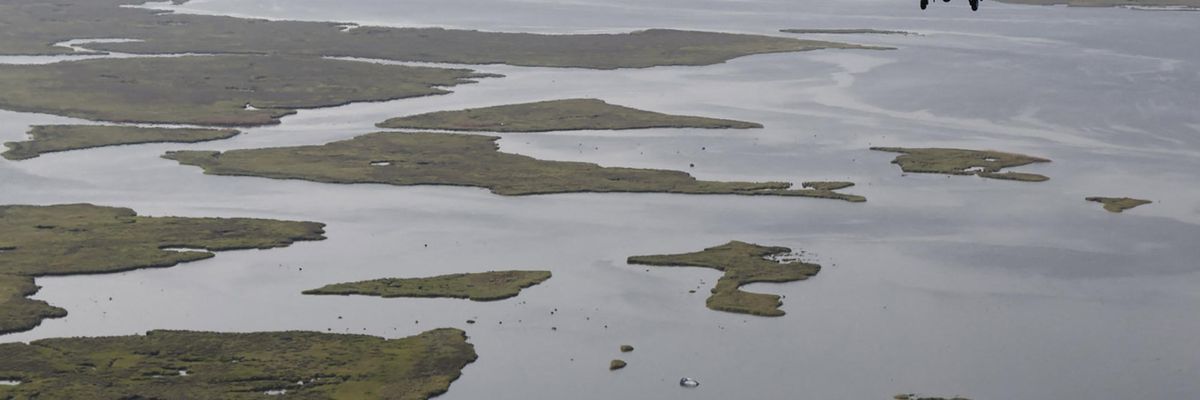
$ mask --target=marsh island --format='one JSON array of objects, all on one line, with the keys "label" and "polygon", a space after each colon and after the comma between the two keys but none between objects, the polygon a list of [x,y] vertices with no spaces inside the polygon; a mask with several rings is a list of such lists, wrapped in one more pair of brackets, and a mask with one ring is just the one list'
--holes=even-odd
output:
[{"label": "marsh island", "polygon": [[354,102],[387,100],[448,93],[444,88],[470,82],[484,76],[468,70],[390,65],[309,57],[239,55],[144,58],[98,59],[38,65],[0,65],[0,108],[17,111],[43,113],[103,121],[238,126],[271,124],[299,109],[334,106]]},{"label": "marsh island", "polygon": [[899,165],[904,172],[917,173],[933,173],[953,175],[975,175],[985,178],[1031,182],[1041,182],[1050,179],[1045,176],[1036,174],[1015,172],[1001,172],[1001,170],[1036,163],[1045,163],[1051,160],[1025,155],[1005,152],[939,148],[872,147],[871,150],[898,153],[903,153],[891,162]]},{"label": "marsh island", "polygon": [[783,29],[779,32],[799,34],[873,34],[896,35],[910,35],[914,33],[904,31],[892,30],[864,29]]},{"label": "marsh island", "polygon": [[691,116],[673,115],[641,110],[612,104],[596,99],[565,99],[451,111],[443,111],[389,119],[377,125],[381,128],[402,129],[428,129],[462,131],[519,132],[538,132],[580,130],[618,130],[656,128],[678,128],[737,129],[762,128],[760,124],[748,122]]},{"label": "marsh island", "polygon": [[206,174],[306,180],[329,183],[378,183],[404,186],[417,185],[444,185],[482,187],[501,195],[527,195],[582,192],[657,192],[661,193],[759,195],[812,197],[858,202],[865,201],[864,197],[817,189],[789,189],[792,184],[784,182],[731,182],[701,181],[682,171],[604,167],[592,163],[538,160],[530,157],[500,152],[495,142],[499,137],[465,134],[380,132],[322,145],[225,151],[180,151],[167,153],[164,158],[203,168]]},{"label": "marsh island", "polygon": [[638,256],[628,257],[628,264],[670,267],[700,267],[716,269],[724,272],[706,301],[707,307],[715,310],[764,316],[782,316],[786,313],[778,308],[783,304],[778,295],[746,292],[739,288],[750,283],[773,282],[779,283],[804,280],[817,274],[821,267],[815,264],[800,262],[783,263],[766,258],[771,256],[789,254],[792,250],[785,247],[769,247],[737,241],[732,241],[723,245],[707,248],[699,252],[679,254]]},{"label": "marsh island", "polygon": [[131,126],[79,125],[45,125],[33,127],[29,132],[30,141],[4,143],[8,150],[1,155],[9,160],[21,160],[34,158],[46,153],[58,152],[109,146],[154,143],[193,143],[230,138],[239,134],[239,131],[226,129],[170,128],[152,128]]},{"label": "marsh island", "polygon": [[145,4],[145,0],[62,0],[49,4],[43,0],[17,0],[0,3],[0,26],[5,26],[6,35],[0,35],[0,55],[48,55],[71,54],[74,50],[54,44],[67,40],[86,38],[121,38],[133,40],[121,43],[90,43],[86,47],[97,51],[144,54],[200,53],[351,57],[408,61],[471,64],[504,64],[524,66],[592,68],[596,69],[637,68],[670,65],[711,65],[746,55],[826,49],[872,49],[876,47],[770,36],[656,29],[626,33],[562,35],[494,32],[433,28],[402,28],[363,26],[334,22],[277,21],[219,16],[177,14],[125,6]]},{"label": "marsh island", "polygon": [[323,225],[319,223],[238,218],[139,217],[133,210],[84,204],[47,206],[0,206],[0,253],[0,334],[32,329],[44,319],[66,316],[66,310],[27,297],[37,293],[34,277],[111,273],[146,268],[159,268],[215,257],[214,251],[285,247],[296,241],[323,240]]},{"label": "marsh island", "polygon": [[151,331],[143,335],[111,337],[46,339],[25,343],[0,344],[0,376],[20,383],[13,385],[0,385],[0,399],[264,399],[269,394],[286,394],[286,398],[319,399],[372,399],[424,400],[445,392],[466,366],[477,358],[473,345],[467,342],[464,332],[456,329],[437,329],[401,339],[386,339],[373,336],[306,332],[221,333],[181,331]]},{"label": "marsh island", "polygon": [[963,397],[956,396],[951,398],[945,397],[929,397],[916,394],[901,394],[893,396],[893,400],[970,400],[970,399]]},{"label": "marsh island", "polygon": [[1153,201],[1126,197],[1115,198],[1117,197],[1086,197],[1086,201],[1101,203],[1104,209],[1110,212],[1116,213],[1120,213],[1125,210],[1152,203]]},{"label": "marsh island", "polygon": [[478,273],[462,273],[423,278],[389,278],[346,283],[333,284],[302,292],[311,295],[365,295],[389,298],[402,297],[419,297],[432,298],[441,297],[469,299],[473,301],[492,301],[505,299],[517,296],[523,289],[539,284],[549,279],[552,274],[548,271],[526,271],[510,270]]}]

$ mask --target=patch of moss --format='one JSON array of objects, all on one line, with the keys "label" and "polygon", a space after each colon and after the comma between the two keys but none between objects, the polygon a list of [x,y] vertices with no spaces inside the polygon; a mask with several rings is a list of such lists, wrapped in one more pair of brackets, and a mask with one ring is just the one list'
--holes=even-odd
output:
[{"label": "patch of moss", "polygon": [[615,359],[611,361],[610,362],[609,370],[617,370],[625,368],[628,364],[624,361],[619,359]]},{"label": "patch of moss", "polygon": [[975,175],[986,178],[1032,182],[1040,182],[1048,180],[1046,176],[1028,173],[1010,172],[999,172],[1003,169],[1051,161],[1046,159],[1019,154],[993,151],[987,151],[941,148],[910,148],[888,147],[872,147],[871,150],[899,153],[904,153],[891,162],[899,165],[904,172],[919,173],[937,173],[955,175]]},{"label": "patch of moss", "polygon": [[248,56],[202,56],[147,58],[97,59],[41,65],[0,65],[0,108],[18,111],[43,113],[103,121],[239,126],[270,124],[298,109],[335,106],[352,102],[385,100],[448,93],[443,87],[463,84],[483,76],[468,70],[402,66],[306,57]]},{"label": "patch of moss", "polygon": [[778,308],[783,304],[778,295],[745,292],[739,289],[746,284],[765,282],[787,282],[804,280],[817,274],[821,267],[815,264],[800,262],[779,263],[766,257],[791,253],[791,249],[784,247],[768,247],[737,241],[732,241],[726,244],[705,249],[700,252],[666,255],[635,256],[628,258],[627,262],[631,264],[657,266],[685,266],[710,268],[723,271],[724,275],[719,279],[706,302],[707,307],[715,310],[764,316],[782,316],[786,313]]},{"label": "patch of moss", "polygon": [[657,128],[679,128],[738,129],[761,128],[761,124],[730,120],[688,116],[671,115],[641,110],[610,104],[598,99],[566,99],[450,111],[443,111],[390,119],[376,125],[381,128],[404,129],[431,129],[461,131],[520,132],[537,132],[579,130],[615,130]]},{"label": "patch of moss", "polygon": [[589,163],[538,160],[530,157],[499,152],[496,143],[497,137],[463,134],[379,132],[323,145],[226,151],[179,151],[166,154],[165,158],[200,167],[209,175],[255,176],[279,179],[299,179],[330,183],[376,183],[398,185],[444,185],[484,187],[499,195],[526,195],[580,192],[659,192],[663,193],[795,196],[836,199],[854,202],[866,201],[864,197],[816,189],[787,189],[792,185],[784,182],[727,182],[701,181],[681,171],[604,167]]},{"label": "patch of moss", "polygon": [[454,329],[437,329],[406,338],[390,340],[372,336],[299,332],[225,333],[176,331],[153,331],[134,336],[48,339],[31,342],[0,344],[0,376],[22,382],[13,386],[0,385],[0,399],[264,399],[268,391],[286,394],[285,398],[316,399],[390,399],[423,400],[445,392],[466,366],[477,358],[473,345],[467,342],[464,332]]},{"label": "patch of moss", "polygon": [[890,30],[864,29],[783,29],[779,32],[799,34],[876,34],[899,35],[910,35],[914,33],[904,31]]},{"label": "patch of moss", "polygon": [[0,54],[68,54],[70,49],[52,46],[55,42],[83,38],[126,38],[140,41],[125,43],[92,43],[88,49],[143,54],[184,53],[188,52],[356,57],[410,61],[480,64],[499,63],[526,66],[594,68],[598,69],[635,68],[669,65],[711,65],[746,55],[834,48],[857,49],[874,48],[849,44],[766,36],[657,29],[629,33],[568,35],[487,32],[433,28],[399,28],[360,26],[344,31],[345,23],[327,22],[272,21],[221,16],[185,15],[120,6],[142,4],[145,0],[14,0],[0,3],[0,26],[5,26],[5,34],[0,36]]},{"label": "patch of moss", "polygon": [[34,158],[46,153],[120,145],[155,143],[193,143],[231,138],[239,134],[236,130],[201,129],[183,128],[151,128],[130,126],[74,125],[45,125],[32,127],[29,132],[31,139],[27,141],[4,143],[10,149],[1,155],[9,160],[21,160]]},{"label": "patch of moss", "polygon": [[1085,201],[1095,202],[1103,204],[1104,209],[1110,212],[1116,213],[1120,213],[1125,210],[1134,208],[1143,205],[1152,203],[1152,201],[1125,197],[1116,198],[1112,197],[1086,197]]},{"label": "patch of moss", "polygon": [[[26,297],[38,291],[32,279],[39,276],[111,273],[144,268],[169,267],[183,262],[194,261],[213,257],[212,251],[243,249],[264,249],[287,246],[295,241],[324,239],[322,223],[236,218],[143,217],[129,209],[94,206],[89,204],[47,206],[0,206],[0,248],[9,249],[0,253],[0,320],[0,334],[32,329],[44,319],[65,316],[65,310]],[[186,248],[199,250],[175,251],[170,248]]]},{"label": "patch of moss", "polygon": [[461,298],[477,301],[492,301],[505,299],[517,296],[521,290],[542,283],[551,277],[550,271],[491,271],[480,273],[465,273],[445,275],[426,278],[389,278],[347,283],[334,284],[302,292],[311,295],[368,295],[388,298],[401,297],[438,297]]}]

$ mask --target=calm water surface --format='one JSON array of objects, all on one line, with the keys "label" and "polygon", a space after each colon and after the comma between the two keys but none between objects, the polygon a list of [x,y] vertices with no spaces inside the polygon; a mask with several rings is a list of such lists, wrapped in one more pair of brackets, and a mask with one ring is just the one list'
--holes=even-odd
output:
[{"label": "calm water surface", "polygon": [[[970,396],[977,399],[1195,398],[1200,392],[1200,246],[1200,46],[1200,13],[1011,6],[988,1],[977,14],[958,1],[922,12],[907,1],[425,1],[210,0],[176,7],[191,12],[274,18],[556,33],[605,32],[664,27],[775,34],[776,29],[817,27],[903,29],[921,36],[810,36],[899,47],[894,51],[826,51],[746,57],[722,65],[609,71],[481,66],[471,67],[508,76],[459,87],[445,96],[301,111],[277,126],[250,129],[238,138],[213,143],[128,146],[53,154],[22,162],[0,161],[0,204],[96,203],[131,207],[146,215],[233,216],[313,220],[327,223],[329,240],[266,251],[239,251],[173,268],[106,275],[39,279],[39,298],[69,310],[70,316],[0,340],[21,341],[64,336],[125,335],[161,328],[234,331],[301,329],[401,337],[444,325],[466,329],[481,356],[441,399],[728,399],[884,399],[901,392]],[[681,169],[707,180],[852,180],[869,203],[853,204],[827,200],[674,195],[580,194],[504,198],[480,189],[349,185],[210,176],[157,157],[166,150],[229,149],[326,143],[374,131],[374,122],[411,113],[571,97],[595,97],[638,108],[762,122],[766,129],[746,131],[659,130],[501,135],[501,150],[549,159],[597,162],[604,165]],[[750,290],[785,294],[785,318],[758,318],[704,309],[704,293],[720,274],[703,268],[649,269],[624,264],[630,255],[692,251],[734,239],[805,250],[826,269],[810,281],[750,286]],[[407,277],[506,268],[545,268],[555,277],[506,301],[482,303],[455,300],[301,296],[300,291],[334,282],[386,277]],[[889,154],[866,150],[876,146],[948,146],[1015,151],[1054,159],[1054,163],[1020,168],[1053,178],[1039,184],[900,173]],[[0,141],[21,140],[28,125],[82,122],[68,118],[0,111]],[[1143,197],[1157,203],[1112,215],[1082,198],[1093,195]],[[682,375],[702,382],[696,390],[677,387]],[[606,371],[610,358],[630,362],[622,372]],[[51,59],[0,57],[0,62],[47,62]],[[621,355],[616,347],[628,343],[638,350]]]}]

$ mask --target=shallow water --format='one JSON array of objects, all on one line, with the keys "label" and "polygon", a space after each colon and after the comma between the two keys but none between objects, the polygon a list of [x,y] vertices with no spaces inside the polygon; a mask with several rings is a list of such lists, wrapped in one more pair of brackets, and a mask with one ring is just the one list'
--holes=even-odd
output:
[{"label": "shallow water", "polygon": [[68,48],[79,54],[71,54],[54,56],[0,55],[0,64],[23,65],[36,65],[70,61],[79,61],[104,58],[168,57],[207,56],[212,54],[200,53],[180,53],[143,55],[126,53],[93,51],[88,48],[88,44],[105,43],[123,43],[141,41],[136,39],[122,39],[118,38],[98,39],[75,39],[59,42],[53,45]]},{"label": "shallow water", "polygon": [[[922,35],[811,35],[821,38],[900,47],[894,51],[824,51],[747,57],[716,66],[607,71],[480,66],[475,69],[507,76],[453,88],[450,95],[302,111],[277,126],[250,129],[231,140],[194,144],[152,144],[50,154],[22,162],[0,161],[0,204],[88,202],[131,207],[146,215],[229,216],[315,220],[327,223],[329,240],[266,251],[237,251],[173,268],[106,275],[38,279],[39,298],[69,310],[70,316],[0,340],[25,341],[46,337],[132,334],[160,328],[234,331],[301,329],[401,337],[444,325],[466,329],[481,356],[441,399],[642,398],[885,399],[896,393],[960,394],[979,399],[1190,398],[1200,392],[1200,293],[1200,247],[1200,114],[1200,48],[1186,38],[1200,37],[1200,13],[1011,6],[988,1],[973,15],[962,2],[934,5],[924,14],[906,2],[657,1],[493,1],[355,2],[210,0],[190,3],[180,9],[269,18],[329,19],[375,24],[550,32],[585,32],[670,27],[766,33],[785,28],[835,27],[911,30]],[[596,97],[633,108],[762,122],[766,129],[741,131],[675,129],[501,135],[501,150],[549,159],[686,170],[703,179],[858,182],[844,191],[869,197],[864,205],[817,199],[643,194],[577,194],[505,198],[472,188],[347,185],[211,176],[157,157],[166,150],[243,148],[317,144],[374,131],[373,123],[404,114],[570,97]],[[707,310],[703,299],[720,272],[695,268],[650,268],[625,265],[627,256],[693,251],[733,239],[793,248],[826,268],[807,282],[750,285],[748,290],[785,294],[783,318],[760,318]],[[302,296],[300,291],[335,282],[511,268],[549,269],[555,277],[506,301]],[[1049,183],[1028,183],[901,173],[889,153],[868,151],[869,146],[949,146],[1021,152],[1054,161],[1014,169],[1051,176]],[[80,122],[69,118],[0,111],[0,141],[21,140],[28,125]],[[1156,202],[1116,215],[1082,199],[1093,195],[1142,197]],[[621,372],[606,371],[613,357],[630,362]],[[684,375],[703,383],[693,390],[677,386]],[[620,344],[632,344],[637,351],[619,354]]]}]

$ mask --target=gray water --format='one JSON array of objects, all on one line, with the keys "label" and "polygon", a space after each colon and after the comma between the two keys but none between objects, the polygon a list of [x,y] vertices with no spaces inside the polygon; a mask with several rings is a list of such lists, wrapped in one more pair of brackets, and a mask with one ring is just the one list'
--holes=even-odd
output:
[{"label": "gray water", "polygon": [[[885,399],[901,391],[989,399],[1195,398],[1200,392],[1200,262],[1200,114],[1200,13],[1014,6],[988,2],[975,14],[959,1],[921,12],[910,2],[657,1],[316,1],[211,1],[190,2],[180,10],[282,19],[325,19],[398,26],[443,26],[506,31],[601,32],[660,27],[767,33],[783,28],[835,27],[911,30],[921,36],[810,36],[899,47],[897,51],[825,51],[745,57],[721,65],[609,71],[481,66],[473,68],[507,77],[454,88],[451,95],[303,111],[276,126],[251,129],[234,139],[212,143],[126,146],[53,154],[22,162],[0,161],[0,204],[85,202],[132,207],[145,215],[228,216],[313,220],[328,223],[328,240],[266,251],[237,251],[173,268],[106,275],[38,279],[38,298],[69,310],[70,316],[0,340],[25,341],[48,337],[134,334],[153,329],[244,331],[300,329],[402,337],[438,326],[465,328],[481,356],[441,399],[493,399]],[[762,122],[767,128],[742,132],[675,129],[501,135],[501,150],[549,159],[688,171],[705,180],[854,180],[866,204],[813,199],[643,194],[579,194],[503,198],[475,188],[344,185],[214,176],[157,157],[165,151],[320,144],[374,131],[373,122],[405,114],[569,97],[594,97],[642,109]],[[691,251],[735,239],[808,251],[826,269],[808,282],[752,285],[747,289],[786,295],[783,318],[760,318],[707,310],[703,295],[720,273],[696,268],[649,269],[624,264],[627,256]],[[300,291],[334,282],[509,268],[545,268],[555,277],[506,301],[483,303],[455,300],[301,296]],[[866,150],[878,146],[987,148],[1048,157],[1055,162],[1016,169],[1051,176],[1040,184],[900,173],[889,154]],[[82,121],[45,115],[0,112],[0,140],[21,140],[28,125]],[[1156,203],[1114,215],[1082,199],[1092,195],[1142,197]],[[630,362],[624,371],[606,371],[613,357]],[[684,375],[702,382],[695,390],[676,385]],[[635,345],[634,353],[619,354],[619,344]]]}]

